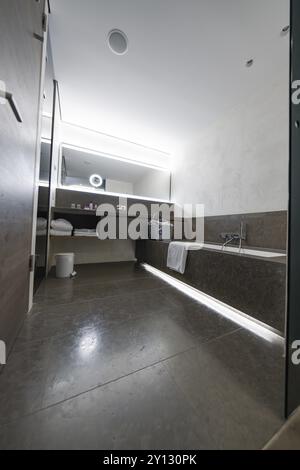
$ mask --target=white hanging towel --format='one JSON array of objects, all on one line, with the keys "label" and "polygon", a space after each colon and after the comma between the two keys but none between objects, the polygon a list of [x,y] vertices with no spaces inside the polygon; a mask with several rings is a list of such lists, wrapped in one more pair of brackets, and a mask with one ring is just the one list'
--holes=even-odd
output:
[{"label": "white hanging towel", "polygon": [[172,242],[169,244],[167,262],[167,267],[184,275],[185,270],[188,251],[193,250],[198,250],[202,248],[203,244],[191,242],[182,242]]}]

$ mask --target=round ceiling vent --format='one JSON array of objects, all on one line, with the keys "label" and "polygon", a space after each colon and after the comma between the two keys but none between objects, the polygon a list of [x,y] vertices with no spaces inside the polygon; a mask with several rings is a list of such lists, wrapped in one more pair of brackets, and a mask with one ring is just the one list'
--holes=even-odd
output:
[{"label": "round ceiling vent", "polygon": [[126,53],[128,49],[128,41],[127,37],[124,32],[121,31],[121,30],[115,29],[111,31],[110,32],[108,36],[108,43],[110,48],[115,54],[122,55]]}]

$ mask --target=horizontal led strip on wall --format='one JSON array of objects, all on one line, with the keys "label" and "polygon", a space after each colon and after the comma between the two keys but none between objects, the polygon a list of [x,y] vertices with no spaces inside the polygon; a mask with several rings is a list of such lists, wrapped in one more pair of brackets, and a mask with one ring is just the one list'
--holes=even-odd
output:
[{"label": "horizontal led strip on wall", "polygon": [[256,335],[270,342],[284,345],[284,339],[278,332],[267,325],[236,309],[202,292],[175,278],[151,266],[146,263],[142,263],[142,265],[146,270],[174,287],[183,293],[228,319],[240,326],[250,331]]},{"label": "horizontal led strip on wall", "polygon": [[137,196],[125,193],[118,193],[101,190],[91,187],[87,187],[74,185],[66,186],[59,184],[56,189],[71,191],[74,191],[88,193],[92,193],[97,195],[106,196],[113,196],[121,198],[153,202],[153,204],[160,203],[171,204],[171,205],[175,203],[170,200],[160,199],[143,196]]},{"label": "horizontal led strip on wall", "polygon": [[78,146],[62,142],[61,145],[61,149],[62,147],[80,152],[103,157],[108,159],[115,160],[134,165],[138,166],[142,166],[148,168],[163,171],[170,173],[170,168],[165,166],[156,165],[142,161],[136,160],[105,152],[102,152],[91,149]]}]

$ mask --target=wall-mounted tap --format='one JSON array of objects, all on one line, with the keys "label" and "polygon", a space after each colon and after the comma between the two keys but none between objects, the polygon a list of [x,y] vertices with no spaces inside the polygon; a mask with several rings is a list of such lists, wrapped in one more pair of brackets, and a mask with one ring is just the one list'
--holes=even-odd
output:
[{"label": "wall-mounted tap", "polygon": [[233,232],[225,233],[221,233],[220,235],[223,240],[225,240],[223,247],[224,248],[230,243],[235,241],[239,241],[239,248],[241,251],[242,245],[242,241],[247,239],[246,238],[246,225],[242,220],[240,224],[240,229],[239,233],[231,233]]},{"label": "wall-mounted tap", "polygon": [[225,248],[227,245],[236,240],[239,240],[239,234],[235,233],[222,233],[221,236],[222,239],[226,241],[223,244],[222,248]]},{"label": "wall-mounted tap", "polygon": [[239,244],[239,248],[241,251],[242,245],[242,241],[245,240],[246,240],[246,225],[242,220],[240,223]]}]

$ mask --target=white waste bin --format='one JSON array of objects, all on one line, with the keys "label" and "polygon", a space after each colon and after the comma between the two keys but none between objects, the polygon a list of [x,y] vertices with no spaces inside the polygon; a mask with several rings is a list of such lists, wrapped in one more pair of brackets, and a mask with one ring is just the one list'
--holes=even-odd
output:
[{"label": "white waste bin", "polygon": [[56,277],[59,278],[67,278],[71,276],[74,271],[74,253],[60,253],[56,254]]}]

